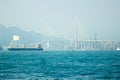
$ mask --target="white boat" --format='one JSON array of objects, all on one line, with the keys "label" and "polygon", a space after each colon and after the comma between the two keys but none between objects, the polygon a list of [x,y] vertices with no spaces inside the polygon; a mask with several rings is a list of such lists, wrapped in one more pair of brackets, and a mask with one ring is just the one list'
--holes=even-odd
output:
[{"label": "white boat", "polygon": [[118,51],[119,49],[120,51],[120,48],[115,49]]}]

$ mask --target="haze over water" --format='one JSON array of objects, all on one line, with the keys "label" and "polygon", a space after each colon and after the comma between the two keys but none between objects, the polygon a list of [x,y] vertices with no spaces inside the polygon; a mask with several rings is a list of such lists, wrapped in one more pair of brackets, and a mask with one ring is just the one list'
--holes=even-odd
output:
[{"label": "haze over water", "polygon": [[[18,48],[19,41],[21,41],[19,45],[24,44],[30,45],[28,47],[34,47],[30,44],[40,42],[43,48],[48,51],[4,51],[0,50],[0,80],[120,80],[120,30],[120,0],[0,0],[0,44],[1,50],[3,46],[7,49],[8,44],[10,41],[12,45],[14,41],[15,41]],[[12,37],[15,35],[21,38],[20,39],[14,40],[14,38],[12,42]],[[65,51],[59,51],[61,50],[67,50]],[[70,49],[72,51],[66,51]],[[15,48],[16,46],[11,45]],[[54,51],[49,51],[50,50],[56,50]],[[27,46],[22,46],[25,48]]]},{"label": "haze over water", "polygon": [[79,25],[78,29],[79,33],[79,40],[94,39],[94,36],[95,32],[98,36],[98,39],[111,40],[120,40],[120,38],[118,34],[120,34],[120,4],[120,0],[33,0],[35,1],[31,0],[0,0],[0,24],[2,24],[6,26],[7,27],[15,26],[23,29],[27,31],[35,31],[39,33],[44,34],[47,32],[49,36],[50,35],[60,37],[62,37],[66,39],[74,40],[75,38],[75,30],[76,32],[75,25],[75,17],[77,17],[77,21]]}]

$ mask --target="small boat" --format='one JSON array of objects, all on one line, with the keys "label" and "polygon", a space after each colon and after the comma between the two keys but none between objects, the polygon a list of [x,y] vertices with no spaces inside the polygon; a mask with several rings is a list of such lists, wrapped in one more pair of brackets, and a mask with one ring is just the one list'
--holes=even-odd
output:
[{"label": "small boat", "polygon": [[115,49],[118,51],[120,50],[120,48]]}]

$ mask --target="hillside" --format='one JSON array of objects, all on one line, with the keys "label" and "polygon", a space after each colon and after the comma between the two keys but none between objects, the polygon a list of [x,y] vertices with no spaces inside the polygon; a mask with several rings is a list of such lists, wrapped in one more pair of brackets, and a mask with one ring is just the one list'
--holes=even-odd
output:
[{"label": "hillside", "polygon": [[19,43],[29,44],[32,43],[40,42],[40,43],[44,41],[44,35],[40,34],[37,33],[33,31],[28,31],[30,32],[26,31],[25,31],[17,27],[10,27],[8,28],[3,25],[0,25],[0,44],[6,46],[8,45],[13,38],[13,35],[17,35],[20,36],[20,42]]}]

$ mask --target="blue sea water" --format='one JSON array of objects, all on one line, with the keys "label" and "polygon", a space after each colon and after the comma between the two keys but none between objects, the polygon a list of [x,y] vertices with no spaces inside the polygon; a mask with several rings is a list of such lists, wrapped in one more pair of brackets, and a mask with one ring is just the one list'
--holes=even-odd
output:
[{"label": "blue sea water", "polygon": [[39,52],[40,51],[35,51],[31,52],[27,51],[18,51],[20,52],[15,51],[11,52],[12,51],[1,51],[0,54],[0,80],[120,80],[120,51],[73,51],[46,51],[48,52],[43,51]]}]

